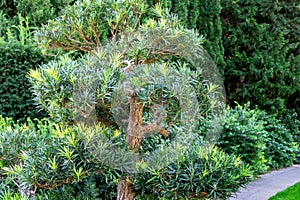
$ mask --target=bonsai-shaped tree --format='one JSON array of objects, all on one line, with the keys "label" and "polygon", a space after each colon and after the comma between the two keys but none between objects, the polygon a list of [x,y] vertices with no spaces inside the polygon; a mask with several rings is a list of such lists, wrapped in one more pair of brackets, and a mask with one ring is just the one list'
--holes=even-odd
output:
[{"label": "bonsai-shaped tree", "polygon": [[[141,0],[116,1],[111,0],[84,0],[66,8],[62,16],[51,21],[40,29],[35,35],[38,43],[49,55],[58,49],[71,52],[76,51],[77,61],[69,59],[66,55],[59,61],[53,61],[44,68],[30,73],[37,102],[47,110],[54,121],[62,121],[71,126],[76,126],[80,128],[87,148],[105,164],[121,170],[125,174],[118,180],[118,199],[134,199],[136,194],[132,191],[132,184],[133,174],[150,167],[168,164],[167,159],[172,160],[172,153],[186,150],[186,146],[191,145],[198,128],[199,118],[206,118],[213,115],[216,108],[222,108],[222,89],[218,74],[208,56],[201,46],[204,40],[197,32],[183,28],[176,16],[163,9],[158,5],[153,9],[148,9]],[[103,126],[110,127],[118,133],[124,132],[125,141],[126,145],[115,145],[103,137],[96,134],[87,134],[87,126],[92,127],[99,123]],[[152,133],[159,134],[154,143],[160,147],[153,146],[143,147],[143,139]],[[151,148],[162,149],[165,144],[171,147],[160,151],[159,156],[155,156],[154,162],[150,160],[154,157],[140,156],[140,153],[152,152]],[[106,152],[100,145],[107,142],[111,145]],[[208,141],[214,141],[215,137],[210,136]],[[120,160],[124,155],[125,161]]]}]

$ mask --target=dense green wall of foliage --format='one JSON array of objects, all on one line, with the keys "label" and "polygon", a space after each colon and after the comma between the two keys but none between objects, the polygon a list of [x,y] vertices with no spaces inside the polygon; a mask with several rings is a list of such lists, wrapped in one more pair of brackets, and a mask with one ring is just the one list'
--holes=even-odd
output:
[{"label": "dense green wall of foliage", "polygon": [[251,102],[253,106],[256,105],[263,109],[274,112],[280,112],[290,105],[292,107],[299,107],[299,99],[297,100],[295,96],[300,89],[299,43],[300,28],[299,24],[300,16],[298,1],[294,0],[290,1],[272,1],[268,0],[260,1],[240,1],[222,0],[222,11],[220,16],[222,20],[223,44],[225,51],[224,57],[226,62],[225,69],[225,86],[227,90],[229,103],[233,105],[235,101],[242,103]]}]

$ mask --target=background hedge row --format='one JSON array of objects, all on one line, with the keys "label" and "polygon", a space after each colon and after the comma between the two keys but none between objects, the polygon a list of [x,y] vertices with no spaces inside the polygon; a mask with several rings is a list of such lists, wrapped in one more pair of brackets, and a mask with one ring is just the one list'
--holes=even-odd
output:
[{"label": "background hedge row", "polygon": [[299,27],[300,13],[299,2],[294,0],[290,1],[239,1],[223,0],[220,18],[222,22],[222,39],[224,48],[225,70],[225,86],[227,90],[228,99],[232,106],[234,100],[243,103],[250,101],[253,105],[257,105],[261,108],[273,112],[281,112],[286,108],[294,108],[299,110],[300,72],[300,57],[299,53],[300,43],[299,37],[300,33],[300,25]]}]

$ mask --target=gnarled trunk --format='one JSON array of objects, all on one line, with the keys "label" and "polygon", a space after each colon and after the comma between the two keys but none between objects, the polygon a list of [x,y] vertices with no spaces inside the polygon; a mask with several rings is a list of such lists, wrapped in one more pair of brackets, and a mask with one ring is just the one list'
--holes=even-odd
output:
[{"label": "gnarled trunk", "polygon": [[118,184],[117,194],[118,193],[117,199],[120,200],[133,200],[135,199],[135,195],[136,195],[132,190],[132,185],[128,180],[129,177],[123,176],[120,180],[119,178]]},{"label": "gnarled trunk", "polygon": [[[140,137],[142,125],[142,115],[144,104],[138,102],[138,98],[133,94],[130,99],[130,111],[126,136],[126,142],[129,147],[133,150],[138,153],[139,152],[142,140],[141,135]],[[136,195],[132,190],[132,183],[128,180],[130,180],[130,176],[124,176],[119,179],[118,184],[118,193],[117,200],[134,200]]]},{"label": "gnarled trunk", "polygon": [[[139,152],[142,141],[142,138],[145,133],[152,131],[154,131],[164,136],[164,137],[168,137],[168,131],[161,127],[160,123],[164,116],[160,116],[162,113],[155,113],[158,117],[154,122],[143,125],[142,122],[142,117],[144,104],[140,102],[134,91],[130,96],[130,111],[128,120],[128,124],[126,136],[126,144],[133,150],[137,153]],[[127,176],[122,176],[118,182],[118,195],[117,200],[134,200],[136,195],[132,190],[132,184],[130,181],[131,177]]]}]

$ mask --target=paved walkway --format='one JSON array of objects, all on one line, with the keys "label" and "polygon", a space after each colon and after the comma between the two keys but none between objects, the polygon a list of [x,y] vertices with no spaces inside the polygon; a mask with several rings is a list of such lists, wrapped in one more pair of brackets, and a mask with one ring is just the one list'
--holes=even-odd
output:
[{"label": "paved walkway", "polygon": [[288,187],[293,185],[298,182],[300,182],[300,165],[294,165],[294,166],[283,169],[265,174],[256,180],[250,183],[246,188],[242,188],[236,195],[236,196],[230,198],[227,200],[267,200],[272,196],[281,191],[286,189]]}]

